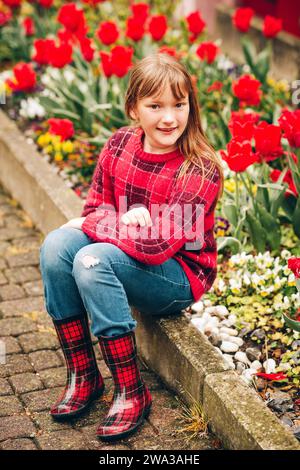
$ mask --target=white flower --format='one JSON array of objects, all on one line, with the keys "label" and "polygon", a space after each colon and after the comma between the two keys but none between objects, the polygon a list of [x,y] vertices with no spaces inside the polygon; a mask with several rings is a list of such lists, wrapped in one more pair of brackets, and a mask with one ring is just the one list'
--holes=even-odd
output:
[{"label": "white flower", "polygon": [[64,76],[67,82],[70,83],[75,79],[75,75],[71,70],[67,69],[65,69],[63,73],[64,73]]},{"label": "white flower", "polygon": [[281,258],[283,259],[287,259],[291,257],[291,252],[285,249],[281,252]]},{"label": "white flower", "polygon": [[217,65],[218,69],[223,70],[228,70],[234,67],[234,63],[230,60],[224,55],[220,55],[218,59],[218,61]]},{"label": "white flower", "polygon": [[44,107],[40,104],[38,99],[30,97],[26,99],[28,100],[23,99],[21,102],[20,115],[26,118],[33,119],[37,117],[44,117],[45,115],[45,111]]},{"label": "white flower", "polygon": [[87,83],[83,82],[80,82],[78,86],[78,87],[81,92],[81,93],[85,94],[88,90],[88,86]]}]

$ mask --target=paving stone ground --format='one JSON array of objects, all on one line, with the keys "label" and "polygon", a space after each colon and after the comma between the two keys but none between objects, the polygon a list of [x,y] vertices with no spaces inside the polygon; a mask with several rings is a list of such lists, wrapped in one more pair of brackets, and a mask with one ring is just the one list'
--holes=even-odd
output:
[{"label": "paving stone ground", "polygon": [[[182,418],[183,405],[173,394],[168,391],[157,375],[147,368],[143,362],[139,361],[143,377],[150,389],[153,397],[152,409],[148,418],[135,434],[113,444],[104,443],[96,437],[96,429],[108,410],[113,391],[113,385],[110,373],[102,359],[96,338],[94,344],[97,359],[100,370],[105,379],[106,388],[103,397],[93,403],[89,410],[81,417],[65,423],[56,423],[49,414],[50,405],[54,402],[63,388],[66,378],[65,364],[52,322],[45,309],[43,287],[39,266],[39,249],[44,237],[34,226],[28,216],[17,203],[0,186],[0,416],[1,420],[0,433],[0,450],[113,450],[214,450],[223,448],[218,439],[212,433],[196,434],[193,438],[191,433],[182,429],[190,424]],[[7,354],[1,356],[4,347]]]}]

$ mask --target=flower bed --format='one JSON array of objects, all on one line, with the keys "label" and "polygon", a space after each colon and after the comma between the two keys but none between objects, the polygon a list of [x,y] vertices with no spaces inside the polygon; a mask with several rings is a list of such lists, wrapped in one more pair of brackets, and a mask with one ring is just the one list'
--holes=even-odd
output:
[{"label": "flower bed", "polygon": [[[246,64],[239,66],[222,54],[220,41],[212,42],[207,40],[204,21],[197,11],[171,25],[169,20],[176,5],[170,2],[157,2],[153,10],[145,3],[128,6],[126,1],[69,3],[40,0],[32,2],[4,0],[4,10],[0,10],[0,57],[10,63],[0,77],[5,86],[7,101],[4,109],[66,181],[80,197],[85,198],[100,150],[107,139],[117,128],[129,124],[124,113],[124,93],[131,64],[148,53],[158,50],[177,56],[192,73],[202,111],[203,127],[224,161],[225,191],[217,206],[215,234],[217,239],[219,275],[212,289],[185,313],[196,327],[206,335],[247,383],[254,386],[266,401],[296,433],[299,425],[299,379],[300,373],[299,334],[285,324],[282,315],[286,313],[297,321],[299,302],[294,276],[287,264],[288,258],[300,255],[299,241],[300,213],[299,193],[300,189],[299,153],[300,143],[300,111],[293,108],[291,88],[285,81],[274,81],[269,72],[272,49],[272,40],[281,28],[280,21],[265,19],[266,48],[257,52],[245,34],[250,27],[253,11],[239,8],[232,21],[241,34]],[[285,402],[282,395],[271,401],[275,391],[287,394]],[[279,411],[278,399],[285,405]]]}]

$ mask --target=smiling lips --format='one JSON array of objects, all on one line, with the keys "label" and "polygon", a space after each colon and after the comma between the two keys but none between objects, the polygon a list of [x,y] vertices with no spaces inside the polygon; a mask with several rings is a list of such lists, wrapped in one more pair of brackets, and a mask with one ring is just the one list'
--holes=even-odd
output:
[{"label": "smiling lips", "polygon": [[163,132],[166,133],[170,133],[176,129],[177,128],[165,128],[167,129],[161,128],[157,128],[158,130]]}]

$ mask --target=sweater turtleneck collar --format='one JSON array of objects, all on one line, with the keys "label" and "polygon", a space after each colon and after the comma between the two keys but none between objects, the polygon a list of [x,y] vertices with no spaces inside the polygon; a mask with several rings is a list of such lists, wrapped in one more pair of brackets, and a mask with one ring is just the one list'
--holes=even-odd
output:
[{"label": "sweater turtleneck collar", "polygon": [[178,157],[182,155],[179,149],[176,149],[170,152],[164,153],[153,153],[145,152],[143,148],[143,142],[144,132],[142,128],[138,127],[136,130],[136,137],[137,135],[135,149],[137,157],[141,159],[146,161],[159,162],[164,162]]}]

